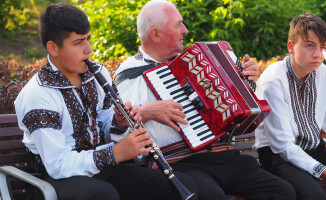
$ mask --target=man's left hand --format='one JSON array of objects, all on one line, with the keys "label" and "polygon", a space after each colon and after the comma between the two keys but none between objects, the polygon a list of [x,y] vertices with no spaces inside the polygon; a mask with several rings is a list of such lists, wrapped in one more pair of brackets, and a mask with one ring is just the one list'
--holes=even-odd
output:
[{"label": "man's left hand", "polygon": [[244,57],[244,62],[242,66],[243,68],[242,74],[245,76],[248,76],[248,80],[251,80],[256,81],[258,79],[259,73],[259,69],[255,61],[249,58],[251,57],[247,54]]}]

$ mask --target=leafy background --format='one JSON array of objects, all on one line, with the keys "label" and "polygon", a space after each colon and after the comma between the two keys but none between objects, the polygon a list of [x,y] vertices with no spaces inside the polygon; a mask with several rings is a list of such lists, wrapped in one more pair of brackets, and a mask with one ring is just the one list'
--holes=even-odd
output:
[{"label": "leafy background", "polygon": [[[136,53],[140,42],[137,36],[136,20],[138,12],[148,0],[1,0],[0,9],[0,113],[14,113],[13,102],[21,89],[45,62],[43,58],[46,54],[39,41],[37,33],[38,15],[47,6],[53,3],[64,2],[80,7],[87,15],[91,24],[92,39],[91,44],[94,50],[91,58],[102,63],[108,68],[112,75],[120,63],[127,57]],[[270,64],[283,58],[287,52],[286,43],[290,20],[295,16],[304,12],[312,12],[326,20],[326,2],[322,0],[240,0],[170,0],[176,5],[184,19],[184,22],[190,33],[184,37],[185,47],[199,41],[206,41],[225,40],[229,42],[237,55],[242,57],[246,52],[253,57],[262,71]]]}]

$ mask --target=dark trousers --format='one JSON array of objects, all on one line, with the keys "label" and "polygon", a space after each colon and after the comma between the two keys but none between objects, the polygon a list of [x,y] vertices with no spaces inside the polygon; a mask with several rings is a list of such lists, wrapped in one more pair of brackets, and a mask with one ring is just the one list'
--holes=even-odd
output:
[{"label": "dark trousers", "polygon": [[[139,200],[180,200],[179,195],[162,171],[133,165],[115,165],[117,166],[112,166],[104,170],[92,177],[82,176],[78,176],[56,180],[47,175],[42,178],[53,186],[57,193],[59,200]],[[197,199],[197,189],[194,180],[187,175],[177,172],[175,172],[176,177],[183,183],[186,188],[196,194],[190,199],[195,200]]]},{"label": "dark trousers", "polygon": [[[325,192],[317,182],[315,178],[307,172],[300,169],[288,162],[281,158],[279,154],[274,154],[269,147],[265,147],[258,150],[260,161],[263,168],[278,176],[282,178],[288,182],[295,188],[296,194],[298,200],[310,200],[310,199],[314,200],[325,199]],[[326,166],[326,151],[325,144],[323,140],[321,140],[320,145],[315,149],[310,151],[306,151],[308,154]]]},{"label": "dark trousers", "polygon": [[240,195],[246,199],[262,199],[288,200],[295,199],[295,192],[293,188],[289,183],[278,177],[260,168],[256,160],[250,156],[240,155],[240,151],[235,150],[226,151],[196,155],[189,157],[171,165],[174,170],[182,172],[192,177],[196,182],[198,189],[198,198],[201,200],[228,199],[226,194],[236,194]]}]

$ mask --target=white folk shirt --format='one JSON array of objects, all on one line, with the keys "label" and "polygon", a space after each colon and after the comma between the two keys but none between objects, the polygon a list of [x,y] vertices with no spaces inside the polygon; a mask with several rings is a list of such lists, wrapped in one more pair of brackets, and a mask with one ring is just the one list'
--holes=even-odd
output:
[{"label": "white folk shirt", "polygon": [[[256,137],[254,149],[259,149],[263,147],[270,146],[273,153],[278,154],[284,159],[292,164],[318,178],[324,170],[325,166],[307,154],[304,150],[314,149],[319,143],[319,132],[322,127],[325,131],[326,125],[326,67],[323,63],[315,72],[311,72],[306,81],[301,83],[295,74],[291,65],[290,57],[286,57],[283,61],[279,61],[269,66],[262,74],[258,81],[256,94],[259,99],[266,99],[271,108],[270,114],[256,130]],[[301,100],[299,84],[305,84],[305,99]]]},{"label": "white folk shirt", "polygon": [[[149,102],[157,101],[157,99],[144,80],[143,76],[140,76],[134,79],[127,79],[116,85],[123,102],[131,101],[132,105],[138,106],[143,105]],[[145,125],[146,129],[151,136],[151,138],[157,146],[162,147],[178,141],[182,140],[180,133],[176,131],[169,126],[159,123],[153,120],[149,120]],[[116,75],[120,72],[127,69],[132,68],[144,66],[150,64],[145,60],[150,60],[159,63],[152,58],[142,50],[141,46],[139,49],[142,55],[142,58],[135,56],[130,57],[120,65],[115,74]],[[114,141],[119,141],[123,139],[126,135],[118,135],[112,134],[111,136]],[[150,134],[154,132],[156,134]]]},{"label": "white folk shirt", "polygon": [[[42,67],[38,73],[34,75],[22,90],[15,101],[15,105],[19,126],[24,132],[23,142],[30,151],[35,154],[39,154],[48,173],[52,178],[57,179],[80,175],[87,176],[92,176],[100,172],[100,170],[111,164],[116,164],[113,153],[112,148],[113,143],[104,144],[110,140],[110,136],[109,132],[114,113],[112,104],[100,86],[88,70],[82,77],[82,85],[81,89],[86,95],[90,102],[86,112],[79,94],[76,89],[66,77],[53,65],[48,56],[48,63]],[[100,72],[112,82],[108,71],[103,66]],[[98,147],[95,149],[78,151],[74,149],[88,149],[90,143]],[[84,116],[82,120],[80,116]],[[86,138],[89,142],[85,142]]]}]

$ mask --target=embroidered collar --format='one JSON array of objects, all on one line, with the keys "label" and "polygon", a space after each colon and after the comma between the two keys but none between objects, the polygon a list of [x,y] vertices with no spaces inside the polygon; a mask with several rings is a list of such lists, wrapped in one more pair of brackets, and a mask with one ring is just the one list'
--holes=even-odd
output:
[{"label": "embroidered collar", "polygon": [[310,86],[311,81],[313,78],[313,73],[315,73],[315,71],[309,73],[308,77],[305,80],[305,81],[300,80],[296,74],[295,74],[291,61],[291,55],[287,57],[286,58],[286,63],[288,70],[289,74],[293,79],[299,86],[300,88],[303,84],[307,84],[305,85]]},{"label": "embroidered collar", "polygon": [[[42,66],[37,75],[37,80],[40,86],[43,86],[53,88],[58,88],[62,89],[69,88],[75,88],[75,87],[54,65],[51,61],[51,60],[48,54],[47,58],[47,62],[46,64]],[[93,74],[88,71],[80,75],[82,79],[82,84],[84,84],[94,79],[94,78]]]},{"label": "embroidered collar", "polygon": [[[139,60],[142,59],[149,64],[156,64],[161,62],[156,61],[152,58],[140,47],[139,46],[138,52],[134,55],[135,59]],[[169,62],[175,59],[178,56],[175,56],[171,58],[167,61]],[[145,57],[147,58],[144,58]]]},{"label": "embroidered collar", "polygon": [[[154,60],[145,52],[144,51],[141,47],[139,47],[138,52],[134,55],[135,59],[139,60],[143,59],[146,63],[151,64],[153,64],[160,63]],[[143,58],[146,57],[148,58]]]}]

